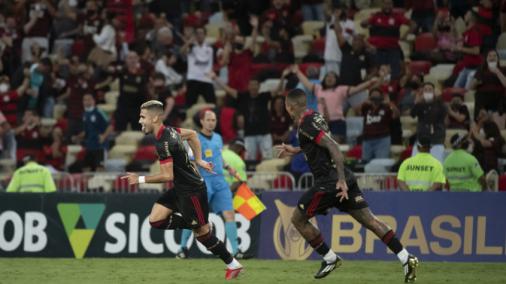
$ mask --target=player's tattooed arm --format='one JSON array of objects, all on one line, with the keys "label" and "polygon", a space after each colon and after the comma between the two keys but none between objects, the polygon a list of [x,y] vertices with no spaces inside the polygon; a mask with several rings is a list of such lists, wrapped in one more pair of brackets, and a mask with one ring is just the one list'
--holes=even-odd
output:
[{"label": "player's tattooed arm", "polygon": [[338,180],[336,184],[336,190],[338,191],[337,196],[341,203],[344,199],[348,199],[348,188],[345,177],[344,162],[344,157],[339,148],[339,144],[326,132],[322,137],[317,143],[321,146],[327,148],[332,159],[336,165],[337,174],[338,176]]},{"label": "player's tattooed arm", "polygon": [[331,137],[326,133],[327,134],[323,135],[318,144],[321,146],[326,147],[329,152],[332,159],[336,165],[337,172],[339,180],[345,180],[344,163],[344,157],[339,148],[339,144]]}]

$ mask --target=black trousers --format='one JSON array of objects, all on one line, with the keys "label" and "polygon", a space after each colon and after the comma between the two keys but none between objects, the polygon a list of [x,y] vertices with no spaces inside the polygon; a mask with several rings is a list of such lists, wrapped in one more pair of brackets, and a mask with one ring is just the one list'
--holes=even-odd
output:
[{"label": "black trousers", "polygon": [[202,95],[207,103],[211,103],[216,104],[216,99],[213,84],[205,82],[193,80],[189,80],[187,82],[186,105],[187,109],[188,108],[194,105],[197,101],[200,95]]}]

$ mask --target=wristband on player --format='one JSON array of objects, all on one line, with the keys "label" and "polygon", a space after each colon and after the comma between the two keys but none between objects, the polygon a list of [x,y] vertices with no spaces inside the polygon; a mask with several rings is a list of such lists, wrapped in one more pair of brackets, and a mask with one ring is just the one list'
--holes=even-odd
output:
[{"label": "wristband on player", "polygon": [[143,184],[146,183],[145,176],[139,176],[138,178],[138,182],[139,184]]}]

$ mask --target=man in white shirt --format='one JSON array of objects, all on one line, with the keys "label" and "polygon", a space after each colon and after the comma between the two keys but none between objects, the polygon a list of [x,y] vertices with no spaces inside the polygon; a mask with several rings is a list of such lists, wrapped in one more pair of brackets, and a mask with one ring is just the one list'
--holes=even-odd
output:
[{"label": "man in white shirt", "polygon": [[322,78],[329,72],[334,72],[339,75],[342,58],[342,53],[341,48],[347,40],[351,45],[351,39],[354,32],[354,25],[353,21],[349,20],[343,11],[339,8],[334,10],[334,14],[332,15],[330,21],[326,24],[325,51],[324,49],[325,70],[321,74]]},{"label": "man in white shirt", "polygon": [[195,37],[186,41],[182,48],[182,53],[187,55],[188,70],[187,73],[187,83],[186,106],[189,108],[197,102],[199,96],[202,95],[207,103],[216,103],[216,99],[214,91],[214,87],[211,79],[205,75],[212,71],[213,63],[213,48],[206,43],[205,42],[206,32],[204,27],[198,27],[195,32]]}]

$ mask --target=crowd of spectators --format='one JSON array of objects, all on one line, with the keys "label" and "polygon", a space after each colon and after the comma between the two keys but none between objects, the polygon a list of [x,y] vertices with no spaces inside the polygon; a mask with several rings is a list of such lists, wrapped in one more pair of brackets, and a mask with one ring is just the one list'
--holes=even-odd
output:
[{"label": "crowd of spectators", "polygon": [[[272,144],[294,142],[295,130],[284,108],[284,94],[293,87],[301,88],[307,92],[308,107],[323,114],[337,140],[353,149],[348,154],[365,163],[375,159],[391,158],[391,145],[405,145],[409,157],[412,144],[422,137],[431,139],[431,154],[442,163],[450,148],[445,143],[449,129],[467,131],[471,150],[485,171],[500,170],[505,143],[502,133],[506,125],[506,70],[500,62],[506,51],[501,34],[506,28],[506,0],[501,0],[242,0],[211,0],[189,1],[163,0],[20,0],[0,2],[0,158],[18,160],[29,154],[58,171],[101,170],[116,137],[125,130],[140,130],[138,120],[139,106],[148,99],[158,99],[165,104],[165,124],[179,126],[188,118],[189,110],[203,103],[213,104],[219,119],[218,130],[226,143],[238,137],[245,138],[246,160],[256,162],[273,158]],[[80,143],[86,152],[72,165],[66,163],[67,146]],[[401,123],[408,116],[419,119],[415,131],[408,135]],[[295,159],[286,167],[298,175],[306,169],[303,159]],[[430,66],[452,66],[448,76],[432,76]],[[309,35],[306,52],[301,56],[298,38]],[[118,93],[112,108],[101,107],[110,105],[109,93]]]}]

